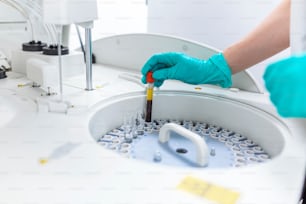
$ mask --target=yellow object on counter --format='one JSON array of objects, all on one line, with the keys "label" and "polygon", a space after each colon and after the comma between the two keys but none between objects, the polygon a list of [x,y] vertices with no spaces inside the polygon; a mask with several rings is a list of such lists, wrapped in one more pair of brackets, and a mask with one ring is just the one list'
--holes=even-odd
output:
[{"label": "yellow object on counter", "polygon": [[46,158],[41,158],[40,160],[39,158],[39,163],[42,165],[44,165],[48,163],[48,159]]},{"label": "yellow object on counter", "polygon": [[186,191],[195,195],[197,195],[209,200],[212,201],[216,202],[218,204],[236,204],[238,199],[240,195],[239,193],[229,189],[210,183],[204,181],[193,177],[188,177],[184,178],[181,183],[177,186],[178,189]]}]

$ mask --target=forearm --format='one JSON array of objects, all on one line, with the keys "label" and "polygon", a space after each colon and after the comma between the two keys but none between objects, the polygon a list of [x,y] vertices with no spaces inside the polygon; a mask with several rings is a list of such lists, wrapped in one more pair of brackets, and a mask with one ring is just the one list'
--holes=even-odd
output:
[{"label": "forearm", "polygon": [[228,64],[231,68],[233,74],[243,70],[264,60],[283,50],[289,46],[289,32],[290,10],[290,0],[283,0],[279,6],[275,8],[272,12],[259,26],[243,39],[237,43],[225,49],[223,53],[226,60]]}]

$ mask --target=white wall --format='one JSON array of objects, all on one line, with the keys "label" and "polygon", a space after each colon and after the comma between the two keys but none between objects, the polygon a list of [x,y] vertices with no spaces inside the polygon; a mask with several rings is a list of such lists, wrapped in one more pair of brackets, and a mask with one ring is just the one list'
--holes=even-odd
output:
[{"label": "white wall", "polygon": [[24,18],[18,11],[4,3],[0,2],[0,23],[6,22],[17,21],[24,21]]},{"label": "white wall", "polygon": [[10,57],[11,51],[15,49],[20,49],[22,43],[28,41],[30,38],[29,32],[25,31],[28,29],[27,26],[25,18],[16,10],[13,8],[1,2],[0,3],[0,51],[1,51],[8,57]]},{"label": "white wall", "polygon": [[[143,33],[147,31],[147,11],[146,0],[98,0],[98,14],[99,18],[94,24],[93,35],[93,39],[97,39],[103,37],[117,34],[130,33]],[[70,47],[78,47],[79,45],[77,35],[73,26],[71,30],[72,37],[70,43]]]},{"label": "white wall", "polygon": [[[256,26],[281,0],[197,0],[148,0],[148,31],[155,33],[164,33],[179,36],[204,43],[222,50],[242,38]],[[263,84],[262,75],[267,64],[278,59],[288,55],[288,51],[286,51],[268,60],[261,63],[250,69],[259,82]]]}]

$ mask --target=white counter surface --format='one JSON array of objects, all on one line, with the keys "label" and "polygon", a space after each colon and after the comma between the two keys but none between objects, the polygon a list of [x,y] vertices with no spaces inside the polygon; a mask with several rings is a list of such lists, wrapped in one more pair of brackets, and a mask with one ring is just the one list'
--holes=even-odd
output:
[{"label": "white counter surface", "polygon": [[[302,182],[303,168],[305,168],[305,152],[296,140],[288,140],[287,144],[290,148],[280,156],[264,164],[240,168],[222,169],[188,169],[157,165],[124,158],[105,149],[98,145],[89,132],[88,124],[91,117],[103,102],[113,96],[130,92],[141,91],[145,89],[137,84],[117,77],[122,70],[115,70],[102,66],[96,66],[94,72],[94,86],[101,85],[101,88],[88,92],[82,90],[85,84],[84,78],[76,78],[65,81],[64,92],[64,100],[69,100],[73,106],[67,113],[51,113],[47,111],[48,106],[44,104],[45,96],[41,97],[41,90],[27,86],[18,88],[17,84],[25,84],[29,82],[25,77],[14,73],[8,73],[8,78],[0,80],[0,204],[24,204],[53,203],[64,204],[69,203],[92,204],[98,203],[117,204],[190,204],[213,204],[208,199],[177,189],[178,184],[188,175],[239,192],[241,196],[236,204],[296,204]],[[39,161],[41,159],[50,157],[53,153],[53,158],[43,165]]]}]

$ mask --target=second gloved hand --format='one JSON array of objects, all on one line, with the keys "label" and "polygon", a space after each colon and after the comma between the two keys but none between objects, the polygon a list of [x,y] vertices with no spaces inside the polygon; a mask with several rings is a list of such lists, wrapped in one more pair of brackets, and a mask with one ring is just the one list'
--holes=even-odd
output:
[{"label": "second gloved hand", "polygon": [[156,54],[151,57],[142,68],[142,73],[143,75],[142,82],[146,84],[146,76],[149,71],[153,71],[153,77],[155,80],[154,85],[158,87],[167,79],[173,79],[182,81],[186,83],[193,84],[212,84],[219,85],[223,87],[230,87],[232,83],[231,78],[231,70],[228,65],[222,53],[220,53],[213,56],[207,60],[203,60],[195,58],[193,58],[182,53],[171,52],[167,53]]},{"label": "second gloved hand", "polygon": [[264,75],[265,84],[267,89],[270,93],[270,98],[276,107],[279,114],[284,117],[301,117],[306,118],[306,59],[306,55],[302,55],[300,56],[296,56],[285,59],[270,65],[267,68]]}]

